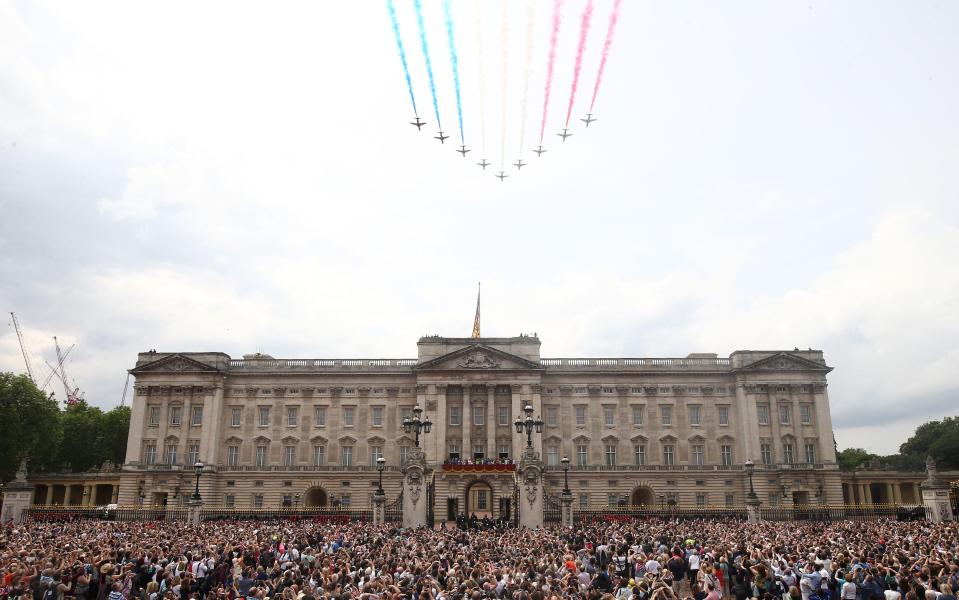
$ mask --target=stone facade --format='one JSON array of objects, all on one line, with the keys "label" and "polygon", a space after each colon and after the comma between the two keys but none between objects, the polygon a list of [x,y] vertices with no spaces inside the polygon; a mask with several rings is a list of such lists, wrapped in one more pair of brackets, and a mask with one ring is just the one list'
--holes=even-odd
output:
[{"label": "stone facade", "polygon": [[843,503],[843,489],[835,458],[827,385],[828,368],[820,351],[736,351],[727,358],[697,353],[684,358],[541,358],[539,337],[525,335],[509,338],[420,338],[416,359],[276,359],[259,353],[236,360],[223,353],[141,353],[131,373],[136,377],[129,442],[119,488],[120,505],[184,503],[193,489],[193,463],[206,464],[200,485],[205,504],[242,507],[297,505],[371,506],[377,479],[375,458],[385,456],[384,488],[391,502],[400,491],[401,466],[414,443],[401,424],[417,404],[434,426],[420,439],[433,488],[436,521],[465,511],[503,516],[515,505],[516,482],[511,466],[468,468],[443,465],[451,458],[519,459],[527,441],[512,426],[527,404],[546,425],[532,440],[546,467],[546,493],[558,496],[564,484],[559,459],[568,455],[574,508],[612,503],[655,504],[673,499],[680,505],[743,505],[749,486],[742,463],[751,458],[757,465],[753,481],[762,503]]}]

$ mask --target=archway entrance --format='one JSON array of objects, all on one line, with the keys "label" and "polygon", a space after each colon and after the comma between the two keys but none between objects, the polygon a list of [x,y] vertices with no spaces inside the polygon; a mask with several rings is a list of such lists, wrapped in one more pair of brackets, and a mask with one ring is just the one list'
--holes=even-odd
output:
[{"label": "archway entrance", "polygon": [[491,486],[486,481],[476,481],[469,486],[466,491],[466,513],[468,517],[474,514],[479,518],[487,516],[493,517],[493,494]]},{"label": "archway entrance", "polygon": [[315,487],[308,490],[305,496],[304,507],[323,507],[327,506],[328,500],[328,496],[325,490],[319,487]]},{"label": "archway entrance", "polygon": [[640,506],[645,505],[652,506],[654,503],[654,495],[652,490],[648,487],[643,486],[635,488],[632,493],[630,499],[630,504],[634,506]]}]

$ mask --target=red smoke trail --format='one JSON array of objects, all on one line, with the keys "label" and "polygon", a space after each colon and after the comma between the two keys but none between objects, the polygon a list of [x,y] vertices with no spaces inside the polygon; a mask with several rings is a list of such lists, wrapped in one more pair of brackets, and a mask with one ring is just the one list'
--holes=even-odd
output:
[{"label": "red smoke trail", "polygon": [[561,0],[554,0],[552,27],[550,38],[550,45],[545,88],[543,111],[540,134],[540,144],[542,144],[544,133],[551,88],[553,77],[557,46],[557,41],[561,20]]},{"label": "red smoke trail", "polygon": [[601,60],[600,62],[589,111],[592,114],[595,102],[602,78],[612,40],[617,22],[618,22],[621,0],[615,0],[609,22],[608,29],[602,52]]},{"label": "red smoke trail", "polygon": [[581,69],[583,56],[587,34],[589,29],[593,5],[592,0],[588,0],[581,19],[581,28],[574,68],[574,73],[569,102],[568,110],[566,120],[566,126],[568,126],[578,85],[578,81]]}]

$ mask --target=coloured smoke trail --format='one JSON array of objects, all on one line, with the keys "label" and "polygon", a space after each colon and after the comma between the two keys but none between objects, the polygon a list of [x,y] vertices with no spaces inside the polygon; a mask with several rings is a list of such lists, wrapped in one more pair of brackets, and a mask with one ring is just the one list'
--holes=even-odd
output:
[{"label": "coloured smoke trail", "polygon": [[540,132],[540,144],[542,144],[543,140],[553,78],[557,47],[557,42],[559,30],[561,22],[561,10],[562,4],[561,0],[554,0],[552,25],[545,86],[542,118]]},{"label": "coloured smoke trail", "polygon": [[476,23],[478,58],[479,91],[480,105],[481,150],[484,159],[486,156],[486,87],[485,64],[485,57],[483,43],[483,35],[481,5],[481,0],[474,0],[474,8]]},{"label": "coloured smoke trail", "polygon": [[508,64],[508,29],[507,6],[507,0],[502,0],[501,5],[501,12],[502,16],[501,27],[501,114],[502,118],[501,131],[501,169],[505,164],[507,121],[506,117],[507,113],[507,80],[508,72],[507,68]]},{"label": "coloured smoke trail", "polygon": [[452,69],[454,80],[455,94],[461,143],[465,145],[463,126],[463,120],[458,62],[451,11],[451,0],[444,0],[443,5]]},{"label": "coloured smoke trail", "polygon": [[532,55],[535,25],[535,0],[527,0],[527,24],[525,56],[524,65],[523,88],[520,135],[519,146],[519,156],[522,157],[525,141],[525,130],[527,125],[528,107],[528,95]]},{"label": "coloured smoke trail", "polygon": [[403,68],[408,89],[414,112],[414,116],[418,117],[418,114],[407,61],[400,31],[397,17],[393,0],[387,0],[387,5],[392,24],[392,28],[395,35],[397,45]]},{"label": "coloured smoke trail", "polygon": [[615,0],[610,18],[606,37],[603,48],[592,97],[589,112],[592,113],[604,71],[619,15],[621,0]]},{"label": "coloured smoke trail", "polygon": [[587,36],[590,25],[593,4],[592,0],[587,0],[581,20],[581,27],[574,67],[574,72],[570,95],[566,120],[566,126],[568,127],[578,85],[578,82],[582,64],[582,60]]},{"label": "coloured smoke trail", "polygon": [[422,12],[421,0],[414,0],[414,4],[420,36],[421,46],[425,61],[432,98],[438,129],[442,130],[435,85],[431,64]]}]

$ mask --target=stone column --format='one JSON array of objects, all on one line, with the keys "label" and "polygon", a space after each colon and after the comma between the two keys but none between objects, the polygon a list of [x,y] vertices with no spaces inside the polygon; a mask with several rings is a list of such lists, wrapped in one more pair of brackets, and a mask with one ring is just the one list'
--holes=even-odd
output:
[{"label": "stone column", "polygon": [[435,449],[432,457],[426,457],[436,463],[442,463],[448,458],[447,449],[448,414],[447,409],[447,384],[437,384],[434,386],[437,409],[436,412],[436,417],[429,446]]},{"label": "stone column", "polygon": [[69,506],[70,504],[72,492],[72,485],[68,483],[64,485],[64,493],[63,506]]},{"label": "stone column", "polygon": [[[531,401],[530,403],[534,410],[534,417],[545,421],[545,415],[543,414],[541,396],[542,390],[542,386],[538,384],[530,385],[531,395]],[[541,457],[543,452],[543,436],[542,435],[534,437],[534,448]]]},{"label": "stone column", "polygon": [[472,386],[467,384],[462,385],[463,392],[462,397],[463,399],[461,413],[461,458],[468,459],[472,459],[471,434],[472,392]]},{"label": "stone column", "polygon": [[54,485],[51,483],[47,485],[45,501],[44,503],[49,506],[53,504],[53,491]]},{"label": "stone column", "polygon": [[[522,386],[518,384],[511,384],[511,416],[513,421],[523,418],[523,407],[521,394]],[[525,445],[521,435],[514,435],[511,429],[512,449],[511,457],[514,461],[518,462],[522,456]],[[512,422],[510,426],[512,429]]]},{"label": "stone column", "polygon": [[111,503],[116,504],[118,500],[119,492],[119,485],[112,485]]},{"label": "stone column", "polygon": [[409,452],[407,463],[402,467],[403,479],[403,528],[410,528],[421,527],[427,525],[427,508],[428,494],[427,490],[428,476],[427,466],[422,448],[414,447]]},{"label": "stone column", "polygon": [[81,504],[84,506],[91,506],[91,485],[83,485],[83,494]]},{"label": "stone column", "polygon": [[[200,442],[200,460],[211,467],[217,464],[216,459],[217,449],[220,444],[220,425],[223,418],[224,383],[220,381],[214,385],[212,402],[204,402],[204,411]],[[185,430],[189,433],[189,426]],[[258,414],[253,416],[258,419]],[[193,418],[189,414],[187,418]]]},{"label": "stone column", "polygon": [[562,527],[573,527],[573,508],[572,510],[573,497],[570,491],[566,490],[560,496],[562,515]]},{"label": "stone column", "polygon": [[934,459],[930,456],[926,460],[927,472],[927,479],[921,483],[922,495],[922,502],[926,509],[927,518],[934,523],[953,520],[954,516],[949,496],[949,484],[939,477]]},{"label": "stone column", "polygon": [[373,522],[374,526],[382,525],[385,521],[385,507],[386,497],[385,493],[379,493],[379,491],[373,495]]},{"label": "stone column", "polygon": [[896,504],[894,497],[893,490],[893,484],[889,482],[886,482],[886,504]]},{"label": "stone column", "polygon": [[495,401],[495,384],[487,384],[487,416],[486,420],[487,438],[487,456],[493,459],[497,458],[496,437],[496,432],[498,424],[497,419]]},{"label": "stone column", "polygon": [[525,449],[518,467],[518,473],[520,480],[519,506],[520,526],[528,528],[541,528],[544,523],[543,465],[538,454],[532,449]]},{"label": "stone column", "polygon": [[142,442],[143,432],[147,429],[145,415],[149,388],[135,384],[133,387],[133,393],[131,399],[131,407],[130,428],[128,438],[125,462],[129,463],[141,461]]},{"label": "stone column", "polygon": [[891,483],[891,487],[893,495],[893,502],[897,505],[903,505],[901,494],[900,483],[896,482],[892,484]]},{"label": "stone column", "polygon": [[868,483],[864,486],[866,502],[868,504],[874,504],[874,502],[871,491],[871,483]]}]

